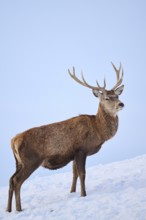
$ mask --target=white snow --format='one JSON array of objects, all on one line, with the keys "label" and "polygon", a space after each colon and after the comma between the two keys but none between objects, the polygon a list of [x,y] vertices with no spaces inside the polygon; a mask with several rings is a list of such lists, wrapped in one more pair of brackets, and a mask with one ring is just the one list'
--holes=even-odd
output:
[{"label": "white snow", "polygon": [[78,182],[77,192],[71,194],[69,193],[72,179],[71,173],[64,173],[43,177],[36,177],[32,180],[28,180],[24,183],[21,191],[22,205],[23,211],[19,213],[15,211],[15,202],[13,199],[13,210],[10,214],[6,212],[7,195],[8,187],[0,188],[0,220],[41,220],[76,220],[129,220],[146,220],[146,154],[129,160],[114,163],[105,165],[101,165],[87,169],[86,185],[87,197],[80,197],[80,188]]}]

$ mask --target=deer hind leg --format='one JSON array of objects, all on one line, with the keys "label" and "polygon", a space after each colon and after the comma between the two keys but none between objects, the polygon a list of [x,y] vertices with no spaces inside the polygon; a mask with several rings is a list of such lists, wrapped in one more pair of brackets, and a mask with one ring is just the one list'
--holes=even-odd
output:
[{"label": "deer hind leg", "polygon": [[78,173],[75,160],[74,160],[72,165],[73,173],[73,178],[72,182],[71,191],[70,190],[71,193],[76,192],[76,186],[78,177]]},{"label": "deer hind leg", "polygon": [[8,207],[7,210],[8,211],[10,212],[11,210],[12,201],[12,197],[13,193],[11,192],[15,192],[16,209],[18,211],[22,211],[21,205],[21,201],[20,194],[21,187],[24,181],[39,167],[42,161],[34,161],[36,162],[31,162],[31,164],[27,162],[26,164],[23,164],[19,170],[12,176],[10,180],[11,183],[10,190],[12,186],[12,190],[9,191]]},{"label": "deer hind leg", "polygon": [[85,181],[86,171],[85,171],[86,155],[84,152],[80,151],[76,154],[75,159],[75,161],[78,174],[80,179],[81,191],[81,196],[86,196]]},{"label": "deer hind leg", "polygon": [[18,174],[21,168],[21,166],[17,165],[17,167],[16,171],[12,176],[10,179],[9,187],[8,198],[8,203],[6,211],[11,212],[12,208],[12,200],[13,196],[14,188],[13,178],[17,175],[17,172]]},{"label": "deer hind leg", "polygon": [[42,162],[43,161],[34,161],[36,162],[27,163],[22,169],[21,171],[20,169],[20,173],[16,174],[18,175],[13,178],[15,178],[14,182],[15,180],[15,192],[16,206],[16,210],[18,211],[22,211],[21,205],[21,201],[20,194],[21,187],[24,181],[39,167]]}]

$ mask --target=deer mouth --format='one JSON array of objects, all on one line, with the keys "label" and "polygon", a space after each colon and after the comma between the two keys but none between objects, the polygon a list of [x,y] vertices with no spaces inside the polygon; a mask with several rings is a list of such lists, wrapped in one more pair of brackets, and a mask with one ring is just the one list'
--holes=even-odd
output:
[{"label": "deer mouth", "polygon": [[119,103],[118,108],[118,110],[122,110],[124,107],[124,103]]}]

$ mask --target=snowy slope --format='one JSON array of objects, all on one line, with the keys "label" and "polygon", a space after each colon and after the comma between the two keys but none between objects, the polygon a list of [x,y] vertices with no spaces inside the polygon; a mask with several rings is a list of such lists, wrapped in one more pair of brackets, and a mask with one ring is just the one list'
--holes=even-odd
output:
[{"label": "snowy slope", "polygon": [[69,193],[71,184],[71,172],[69,173],[60,174],[43,177],[35,177],[34,179],[26,181],[22,188],[22,202],[23,212],[19,213],[15,211],[15,204],[13,204],[13,209],[12,213],[5,212],[7,197],[7,188],[0,188],[0,220],[19,220],[49,220],[53,219],[58,220],[110,220],[146,220],[146,155],[144,155],[133,159],[105,165],[101,165],[87,169],[86,187],[87,191],[87,197],[81,198],[79,194],[80,189],[78,184],[77,192],[72,194]]}]

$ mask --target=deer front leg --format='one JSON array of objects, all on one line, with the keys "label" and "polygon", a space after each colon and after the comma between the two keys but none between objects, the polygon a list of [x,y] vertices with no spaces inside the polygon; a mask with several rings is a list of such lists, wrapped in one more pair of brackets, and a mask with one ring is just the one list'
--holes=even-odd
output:
[{"label": "deer front leg", "polygon": [[78,174],[80,179],[81,191],[81,196],[86,196],[85,181],[86,171],[85,171],[86,155],[83,151],[79,151],[79,153],[78,151],[75,157],[75,161]]},{"label": "deer front leg", "polygon": [[72,165],[73,173],[73,178],[72,182],[71,191],[70,190],[71,193],[76,192],[76,186],[78,175],[76,164],[76,163],[74,160]]}]

